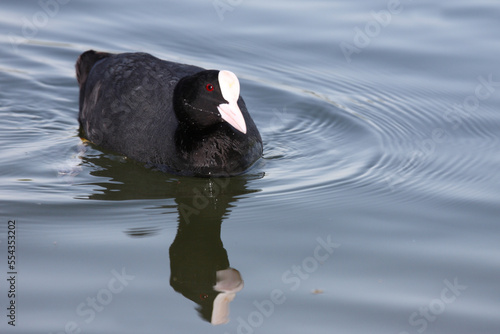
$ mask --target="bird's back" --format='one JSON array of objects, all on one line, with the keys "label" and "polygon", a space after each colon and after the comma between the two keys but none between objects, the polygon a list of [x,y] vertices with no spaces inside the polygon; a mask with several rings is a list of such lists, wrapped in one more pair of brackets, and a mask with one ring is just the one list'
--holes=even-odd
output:
[{"label": "bird's back", "polygon": [[77,62],[77,76],[80,87],[80,105],[79,122],[84,136],[96,145],[122,153],[134,159],[155,164],[169,164],[165,159],[175,154],[174,141],[173,137],[177,124],[172,102],[175,85],[183,77],[203,70],[194,66],[164,61],[145,53],[111,54],[88,51],[80,56]]}]

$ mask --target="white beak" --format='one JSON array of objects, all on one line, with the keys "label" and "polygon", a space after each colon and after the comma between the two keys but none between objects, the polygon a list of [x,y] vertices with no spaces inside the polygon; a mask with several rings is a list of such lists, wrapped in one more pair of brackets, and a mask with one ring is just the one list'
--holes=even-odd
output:
[{"label": "white beak", "polygon": [[219,72],[218,79],[222,95],[228,103],[220,104],[218,108],[222,118],[236,129],[245,134],[247,130],[245,121],[241,111],[237,103],[239,97],[240,89],[239,81],[235,74],[229,71],[224,70]]}]

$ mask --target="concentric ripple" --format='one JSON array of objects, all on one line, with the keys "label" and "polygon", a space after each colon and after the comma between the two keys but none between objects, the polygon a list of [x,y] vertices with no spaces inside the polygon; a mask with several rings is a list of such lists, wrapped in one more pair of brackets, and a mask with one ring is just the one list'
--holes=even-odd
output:
[{"label": "concentric ripple", "polygon": [[[391,201],[412,201],[419,199],[439,197],[445,201],[472,200],[480,196],[492,196],[485,189],[494,176],[491,172],[496,166],[482,164],[483,155],[495,149],[499,142],[495,124],[489,124],[486,116],[472,115],[454,111],[466,97],[430,88],[423,88],[420,82],[414,83],[415,89],[390,87],[371,80],[343,80],[337,92],[313,92],[286,87],[253,87],[251,92],[259,102],[268,107],[253,113],[264,140],[264,165],[259,169],[265,173],[264,190],[259,196],[295,196],[312,201],[324,198],[338,202],[343,199],[345,193],[357,188],[373,193],[373,204],[387,205],[388,195]],[[492,114],[484,105],[482,115]],[[325,87],[329,83],[327,78],[322,78]]]},{"label": "concentric ripple", "polygon": [[356,92],[351,94],[351,102],[346,102],[347,108],[367,120],[372,129],[380,140],[381,155],[366,181],[377,187],[379,194],[384,193],[397,196],[398,201],[412,201],[416,199],[439,197],[445,201],[471,200],[483,195],[488,196],[486,189],[495,176],[492,171],[496,167],[483,163],[484,155],[493,150],[498,145],[497,124],[488,122],[488,113],[493,114],[488,108],[487,104],[481,105],[481,114],[477,113],[473,115],[464,111],[463,100],[474,93],[461,95],[433,87],[425,88],[418,81],[413,88],[408,82],[403,89],[374,82],[363,83],[358,80]]},{"label": "concentric ripple", "polygon": [[[365,119],[313,93],[305,91],[297,93],[268,87],[255,87],[253,93],[260,96],[260,102],[266,104],[268,108],[253,113],[264,141],[264,163],[260,170],[265,171],[265,191],[259,196],[276,196],[285,193],[287,198],[297,196],[306,198],[306,193],[315,192],[315,196],[321,195],[321,189],[327,189],[330,195],[337,189],[335,185],[360,182],[380,158],[380,139],[373,126]],[[288,101],[285,105],[276,104],[276,101]],[[266,99],[262,100],[262,96],[271,96]],[[260,94],[259,89],[266,90]]]}]

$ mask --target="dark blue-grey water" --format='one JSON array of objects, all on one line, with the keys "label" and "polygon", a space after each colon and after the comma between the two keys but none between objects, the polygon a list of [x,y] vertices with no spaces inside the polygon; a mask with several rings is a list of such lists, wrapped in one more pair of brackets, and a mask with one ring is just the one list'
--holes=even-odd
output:
[{"label": "dark blue-grey water", "polygon": [[[391,0],[383,1],[265,1],[231,0],[164,1],[2,0],[0,8],[0,333],[9,333],[411,333],[498,333],[500,329],[500,151],[500,3],[494,0],[470,1]],[[264,139],[264,158],[246,174],[228,179],[197,179],[164,174],[82,141],[78,135],[78,90],[73,66],[79,54],[90,48],[110,52],[143,51],[168,60],[233,71],[241,80],[241,93]]]}]

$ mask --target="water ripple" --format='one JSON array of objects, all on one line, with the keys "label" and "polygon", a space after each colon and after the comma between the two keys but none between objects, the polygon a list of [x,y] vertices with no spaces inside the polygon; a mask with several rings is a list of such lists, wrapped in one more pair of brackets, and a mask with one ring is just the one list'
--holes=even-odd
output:
[{"label": "water ripple", "polygon": [[[481,162],[483,152],[492,150],[499,142],[495,130],[496,126],[488,123],[488,118],[456,112],[456,105],[463,101],[464,95],[445,99],[435,89],[418,87],[394,88],[363,80],[346,80],[338,84],[339,92],[314,92],[277,85],[273,87],[254,87],[252,91],[264,105],[269,105],[271,109],[258,111],[255,116],[265,142],[264,151],[266,180],[265,189],[259,196],[274,196],[282,194],[301,196],[304,200],[317,201],[322,198],[338,201],[347,189],[363,188],[363,191],[395,197],[399,202],[439,196],[450,199],[456,199],[458,190],[464,197],[473,197],[474,189],[484,189],[484,184],[491,175],[492,166],[480,166],[484,173],[471,173]],[[284,106],[272,107],[275,101],[290,101]],[[267,95],[273,96],[267,100],[261,97]],[[336,80],[325,78],[325,82]]]},{"label": "water ripple", "polygon": [[[285,193],[287,197],[300,196],[306,200],[308,194],[316,194],[308,198],[315,201],[322,193],[321,188],[331,194],[336,190],[335,185],[362,181],[361,175],[369,172],[380,157],[380,146],[379,137],[367,120],[357,116],[315,94],[305,91],[299,94],[270,87],[257,88],[257,92],[260,89],[266,90],[268,94],[281,101],[289,101],[286,106],[265,111],[256,112],[255,117],[264,139],[264,156],[265,164],[262,168],[266,175],[265,191],[258,196],[277,196]],[[263,102],[273,106],[273,100]]]},{"label": "water ripple", "polygon": [[484,183],[493,176],[491,172],[492,167],[481,166],[482,155],[498,145],[497,125],[491,123],[487,110],[480,115],[472,115],[464,111],[463,104],[465,96],[455,96],[443,99],[442,92],[421,87],[412,91],[407,85],[404,89],[391,89],[374,83],[365,90],[371,93],[355,98],[355,102],[347,106],[377,125],[371,129],[379,135],[382,155],[375,168],[376,172],[370,182],[378,183],[382,191],[396,192],[399,200],[413,200],[417,198],[431,198],[437,196],[455,200],[459,189],[462,196],[472,198],[472,188],[484,189]]}]

